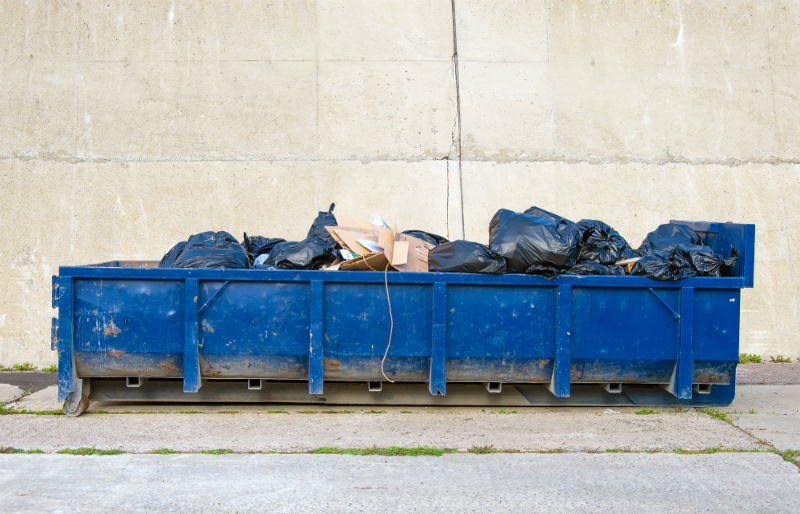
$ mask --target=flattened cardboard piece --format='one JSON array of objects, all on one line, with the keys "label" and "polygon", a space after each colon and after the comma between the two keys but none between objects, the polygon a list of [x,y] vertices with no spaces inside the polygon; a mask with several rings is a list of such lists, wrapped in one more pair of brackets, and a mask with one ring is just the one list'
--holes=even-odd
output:
[{"label": "flattened cardboard piece", "polygon": [[336,234],[341,238],[344,244],[340,243],[343,246],[360,256],[362,256],[374,253],[356,241],[359,239],[367,239],[378,244],[378,236],[343,230],[336,230]]},{"label": "flattened cardboard piece", "polygon": [[369,220],[338,215],[334,214],[338,226],[344,228],[357,228],[367,230],[378,229]]},{"label": "flattened cardboard piece", "polygon": [[394,266],[404,265],[407,264],[409,255],[409,241],[394,241],[393,255],[391,263]]},{"label": "flattened cardboard piece", "polygon": [[[387,266],[389,263],[384,253],[376,253],[367,255],[348,261],[341,263],[339,269],[343,271],[385,271]],[[397,271],[397,269],[389,265],[389,271]]]}]

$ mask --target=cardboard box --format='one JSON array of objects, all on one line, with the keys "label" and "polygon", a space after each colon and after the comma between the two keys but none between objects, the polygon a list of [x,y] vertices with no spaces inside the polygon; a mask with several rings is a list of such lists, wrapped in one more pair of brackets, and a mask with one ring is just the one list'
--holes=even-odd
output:
[{"label": "cardboard box", "polygon": [[[428,253],[435,246],[407,234],[399,234],[394,230],[389,230],[384,227],[372,225],[371,221],[335,215],[339,226],[326,228],[335,240],[342,246],[359,255],[358,258],[343,262],[339,266],[339,270],[382,271],[388,270],[397,271],[428,272]],[[383,249],[383,253],[372,253],[356,241],[360,239],[367,239],[377,244]]]}]

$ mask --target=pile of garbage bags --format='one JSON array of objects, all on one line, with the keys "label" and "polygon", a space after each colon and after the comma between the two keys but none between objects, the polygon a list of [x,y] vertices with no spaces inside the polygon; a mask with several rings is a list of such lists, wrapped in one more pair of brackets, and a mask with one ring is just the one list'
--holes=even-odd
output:
[{"label": "pile of garbage bags", "polygon": [[[392,242],[382,235],[377,239],[378,231],[392,230],[379,216],[370,221],[345,218],[357,228],[339,228],[333,205],[327,211],[320,212],[312,224],[305,239],[299,241],[244,235],[242,244],[226,232],[203,232],[175,245],[161,260],[159,268],[283,269],[299,270],[339,269],[340,263],[352,259],[366,260],[366,267],[342,266],[342,269],[371,269],[369,257],[383,254],[370,252],[387,252],[388,259],[391,253],[378,245],[397,245],[398,252],[411,246],[426,253],[428,271],[501,275],[511,273],[548,276],[567,275],[633,275],[668,281],[691,277],[725,277],[738,260],[738,253],[734,248],[728,258],[715,253],[690,226],[676,223],[663,224],[648,234],[638,248],[632,248],[616,230],[600,220],[582,220],[575,222],[535,206],[521,213],[506,209],[499,209],[489,224],[489,245],[462,240],[450,241],[444,237],[419,230],[408,230],[396,235],[392,232]],[[386,269],[402,270],[403,257],[386,261]],[[346,244],[345,234],[362,238]],[[376,232],[369,230],[374,224]]]}]

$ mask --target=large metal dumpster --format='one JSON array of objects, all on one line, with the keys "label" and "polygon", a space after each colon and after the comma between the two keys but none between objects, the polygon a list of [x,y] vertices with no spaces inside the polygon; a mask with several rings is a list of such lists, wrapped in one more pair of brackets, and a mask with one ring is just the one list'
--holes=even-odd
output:
[{"label": "large metal dumpster", "polygon": [[160,269],[150,262],[111,262],[93,266],[61,267],[53,282],[53,306],[60,310],[53,322],[53,346],[59,354],[59,397],[69,415],[80,415],[92,400],[159,401],[268,401],[348,404],[515,405],[727,405],[733,400],[739,341],[740,289],[753,286],[754,225],[681,221],[695,228],[707,244],[726,257],[734,247],[741,257],[729,276],[664,282],[636,276],[562,276],[552,279],[522,275],[489,276],[464,274],[184,269]]}]

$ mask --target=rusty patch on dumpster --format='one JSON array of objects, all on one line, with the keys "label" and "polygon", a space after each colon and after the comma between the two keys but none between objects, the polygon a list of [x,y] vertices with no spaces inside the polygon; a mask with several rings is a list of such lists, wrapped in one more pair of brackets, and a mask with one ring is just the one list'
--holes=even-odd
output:
[{"label": "rusty patch on dumpster", "polygon": [[341,364],[339,360],[331,360],[330,362],[330,366],[335,367],[339,367]]},{"label": "rusty patch on dumpster", "polygon": [[173,372],[178,372],[177,368],[173,365],[173,363],[169,361],[164,361],[166,362],[159,363],[159,365],[158,366],[166,371]]},{"label": "rusty patch on dumpster", "polygon": [[217,378],[222,376],[222,372],[221,371],[213,370],[215,371],[209,370],[207,371],[207,375],[208,375],[212,377],[217,377]]},{"label": "rusty patch on dumpster", "polygon": [[110,355],[114,358],[117,359],[121,356],[125,354],[124,353],[123,351],[116,350],[112,350],[107,352]]},{"label": "rusty patch on dumpster", "polygon": [[203,323],[202,328],[203,331],[209,332],[213,334],[214,333],[214,329],[211,325],[207,323]]},{"label": "rusty patch on dumpster", "polygon": [[104,332],[105,336],[110,336],[115,337],[122,332],[121,331],[114,323],[113,320],[110,323],[104,326]]}]

